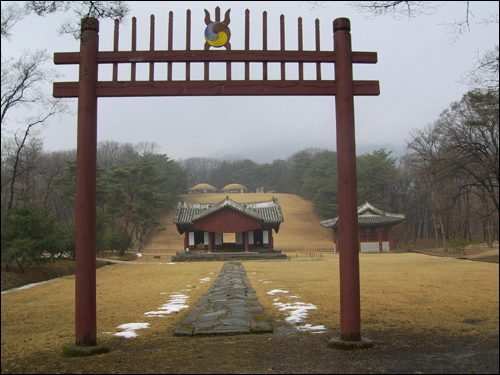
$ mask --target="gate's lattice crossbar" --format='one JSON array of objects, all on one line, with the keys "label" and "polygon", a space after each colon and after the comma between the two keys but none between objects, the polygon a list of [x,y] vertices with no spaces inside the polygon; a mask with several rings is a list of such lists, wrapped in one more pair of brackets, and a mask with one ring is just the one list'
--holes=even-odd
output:
[{"label": "gate's lattice crossbar", "polygon": [[[155,17],[151,14],[150,25],[150,51],[136,51],[137,28],[135,16],[132,21],[132,40],[131,51],[118,51],[119,29],[118,24],[115,20],[114,42],[113,51],[97,51],[97,64],[113,64],[112,81],[97,81],[96,86],[97,97],[144,96],[212,96],[223,95],[227,96],[278,95],[337,95],[337,81],[322,79],[321,63],[336,63],[336,51],[320,51],[320,30],[318,18],[315,23],[316,51],[303,51],[302,28],[302,19],[298,18],[298,51],[285,51],[285,20],[282,14],[280,20],[280,50],[267,50],[267,13],[263,12],[263,50],[249,50],[250,31],[249,22],[250,13],[248,8],[245,13],[245,50],[232,50],[229,44],[225,50],[210,50],[207,43],[204,50],[191,50],[191,11],[187,10],[186,23],[186,50],[173,50],[173,13],[169,12],[168,31],[168,50],[155,50]],[[78,82],[55,82],[53,97],[78,97]],[[379,81],[353,81],[354,95],[379,95]],[[54,53],[54,64],[80,64],[80,53],[77,52]],[[352,63],[377,63],[377,52],[352,52],[351,57]],[[210,80],[210,62],[226,63],[226,80]],[[191,63],[204,63],[204,80],[191,80]],[[167,63],[167,80],[154,80],[155,63]],[[185,80],[173,80],[172,67],[174,63],[185,63]],[[118,64],[130,64],[131,73],[129,81],[118,81]],[[149,63],[149,80],[137,80],[137,63]],[[233,80],[231,63],[244,63],[244,80]],[[250,79],[250,63],[262,63],[262,80]],[[268,79],[268,63],[280,63],[280,80]],[[296,63],[298,67],[298,80],[286,79],[286,63]],[[304,79],[304,63],[315,63],[316,79]],[[216,7],[216,21],[220,21],[220,8]]]}]

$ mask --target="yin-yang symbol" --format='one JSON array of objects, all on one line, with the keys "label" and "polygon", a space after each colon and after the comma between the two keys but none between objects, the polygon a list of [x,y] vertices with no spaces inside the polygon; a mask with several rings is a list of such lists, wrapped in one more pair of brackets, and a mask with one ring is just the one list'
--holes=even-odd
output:
[{"label": "yin-yang symbol", "polygon": [[205,23],[207,26],[205,30],[205,39],[207,43],[206,48],[210,46],[218,48],[225,46],[227,50],[231,48],[229,41],[231,36],[231,33],[229,28],[230,18],[230,9],[227,10],[223,21],[219,23],[219,14],[220,10],[219,7],[216,7],[216,12],[217,14],[215,22],[210,19],[210,14],[205,8]]},{"label": "yin-yang symbol", "polygon": [[228,26],[222,22],[213,22],[206,26],[205,33],[205,39],[210,45],[214,47],[219,48],[225,45],[229,40],[231,35],[230,30]]}]

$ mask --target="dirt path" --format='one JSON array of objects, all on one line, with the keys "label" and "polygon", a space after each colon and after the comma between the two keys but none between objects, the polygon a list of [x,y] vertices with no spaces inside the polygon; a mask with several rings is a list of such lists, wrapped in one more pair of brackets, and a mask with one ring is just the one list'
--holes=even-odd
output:
[{"label": "dirt path", "polygon": [[487,250],[480,252],[482,253],[475,254],[471,254],[467,256],[467,258],[480,260],[483,258],[497,257],[497,263],[498,261],[499,253],[499,249],[497,248],[498,249]]},{"label": "dirt path", "polygon": [[408,251],[430,255],[462,259],[468,259],[478,261],[490,262],[495,263],[499,263],[499,248],[498,243],[492,248],[488,247],[484,247],[474,248],[470,247],[466,248],[465,253],[459,253],[445,252],[443,248],[429,248],[418,250],[408,250]]}]

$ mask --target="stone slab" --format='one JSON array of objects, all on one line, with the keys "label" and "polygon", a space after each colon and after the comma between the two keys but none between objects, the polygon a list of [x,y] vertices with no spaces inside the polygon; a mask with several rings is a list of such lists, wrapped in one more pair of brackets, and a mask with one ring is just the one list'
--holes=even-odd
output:
[{"label": "stone slab", "polygon": [[273,327],[265,315],[264,311],[257,298],[244,269],[241,262],[226,262],[217,277],[207,291],[199,300],[196,306],[181,323],[174,332],[174,336],[196,336],[231,335],[257,333],[273,333]]}]

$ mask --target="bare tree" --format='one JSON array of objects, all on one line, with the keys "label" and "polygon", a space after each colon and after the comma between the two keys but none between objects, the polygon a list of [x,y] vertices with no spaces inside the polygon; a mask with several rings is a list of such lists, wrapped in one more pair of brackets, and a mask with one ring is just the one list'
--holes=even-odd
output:
[{"label": "bare tree", "polygon": [[120,154],[120,143],[115,141],[110,141],[106,140],[98,142],[97,147],[97,163],[100,168],[107,168],[115,165],[116,164]]},{"label": "bare tree", "polygon": [[499,47],[497,44],[493,49],[489,50],[481,57],[477,56],[477,61],[471,70],[466,73],[465,76],[460,79],[459,82],[467,85],[473,89],[486,90],[493,90],[499,93]]},{"label": "bare tree", "polygon": [[499,124],[499,110],[498,95],[491,91],[484,93],[477,91],[467,93],[460,102],[453,103],[450,109],[443,112],[438,120],[445,136],[446,141],[445,148],[446,152],[443,156],[443,162],[449,174],[463,174],[463,186],[480,186],[488,192],[496,209],[497,213],[500,213],[499,196],[499,186],[500,176],[499,167],[500,143]]},{"label": "bare tree", "polygon": [[408,152],[403,158],[406,165],[410,168],[418,181],[422,204],[426,205],[429,210],[432,214],[431,218],[434,225],[436,240],[436,247],[438,247],[438,236],[441,234],[443,245],[445,244],[445,234],[444,217],[446,208],[450,201],[450,197],[446,195],[448,182],[443,179],[442,168],[440,161],[444,146],[444,139],[440,128],[435,124],[430,124],[422,130],[418,129],[411,132],[409,141],[407,141],[407,148]]},{"label": "bare tree", "polygon": [[59,216],[56,210],[60,210],[60,203],[57,194],[59,191],[58,180],[63,177],[68,162],[71,161],[76,160],[76,150],[73,150],[46,152],[42,152],[39,156],[34,170],[35,174],[36,182],[34,189],[37,193],[36,195],[40,204],[44,206],[53,205],[56,217]]},{"label": "bare tree", "polygon": [[10,197],[7,203],[7,213],[11,210],[14,200],[16,180],[34,166],[29,162],[27,166],[23,167],[23,151],[29,140],[30,133],[39,125],[43,124],[49,118],[62,111],[61,106],[59,106],[60,102],[54,102],[52,106],[48,108],[47,112],[40,117],[36,117],[29,119],[25,122],[26,127],[24,130],[18,129],[14,135],[14,143],[13,154],[9,156],[12,160],[12,164],[9,175],[10,175],[6,182],[10,183],[9,193]]},{"label": "bare tree", "polygon": [[44,16],[59,12],[66,12],[73,11],[74,17],[67,20],[60,26],[59,34],[72,34],[76,39],[80,38],[80,20],[84,18],[91,17],[99,19],[103,19],[107,18],[122,21],[129,11],[129,6],[123,1],[29,1],[24,3],[18,2],[10,3],[2,8],[2,15],[1,30],[2,38],[8,38],[11,34],[11,30],[15,24],[27,16],[33,13],[38,16]]},{"label": "bare tree", "polygon": [[15,24],[24,18],[29,12],[27,9],[18,2],[11,2],[1,9],[1,38],[9,39],[11,35],[11,30]]},{"label": "bare tree", "polygon": [[156,154],[161,149],[160,145],[154,142],[140,142],[134,147],[136,147],[136,151],[141,155],[148,154],[148,153],[152,154]]},{"label": "bare tree", "polygon": [[51,82],[60,75],[53,69],[45,69],[41,66],[50,59],[45,50],[38,50],[33,53],[25,50],[19,59],[2,59],[1,76],[1,119],[2,127],[7,119],[7,114],[12,108],[24,106],[31,110],[35,104],[62,109],[63,100],[58,99],[52,99],[43,92],[43,85]]},{"label": "bare tree", "polygon": [[[2,128],[8,123],[16,123],[20,126],[13,135],[13,142],[12,155],[5,157],[12,159],[11,169],[7,168],[10,176],[7,180],[10,185],[9,197],[6,208],[9,212],[14,202],[16,179],[24,173],[24,169],[21,167],[23,150],[29,140],[30,134],[46,124],[49,119],[58,114],[67,111],[67,106],[64,100],[52,98],[43,93],[43,85],[51,81],[57,74],[52,70],[43,69],[42,66],[49,57],[44,50],[39,50],[32,54],[27,51],[17,60],[10,59],[2,62],[1,73],[2,78],[1,87],[1,122]],[[35,115],[19,119],[10,114],[14,108],[31,110],[36,109]]]},{"label": "bare tree", "polygon": [[193,158],[182,159],[177,162],[187,173],[189,186],[192,187],[200,183],[214,184],[214,174],[221,164],[220,160],[214,158],[210,158],[192,157]]},{"label": "bare tree", "polygon": [[500,174],[498,169],[500,152],[499,143],[500,139],[499,126],[499,104],[498,95],[495,90],[475,90],[466,94],[460,102],[452,103],[449,109],[445,110],[436,122],[422,130],[414,130],[407,142],[408,153],[402,158],[406,168],[409,168],[411,180],[411,194],[418,199],[411,201],[409,207],[414,219],[423,220],[415,211],[414,207],[425,206],[431,216],[436,236],[440,230],[444,243],[446,238],[457,233],[463,233],[471,239],[478,231],[478,222],[482,225],[483,237],[490,244],[498,230],[499,198],[499,186]]},{"label": "bare tree", "polygon": [[414,18],[423,15],[429,15],[434,13],[442,7],[442,4],[424,1],[351,1],[353,2],[348,2],[352,7],[360,12],[368,18],[374,18],[379,16],[392,15],[395,19],[410,18]]},{"label": "bare tree", "polygon": [[[367,18],[372,19],[382,16],[391,16],[396,20],[416,18],[423,15],[429,16],[432,15],[442,8],[447,3],[443,3],[424,1],[349,1],[348,4]],[[471,19],[475,17],[471,9],[475,2],[465,1],[463,16],[459,19],[454,19],[449,22],[443,22],[439,24],[445,26],[451,36],[450,40],[453,44],[464,34],[471,31]],[[311,10],[326,7],[329,1],[308,1],[307,3],[311,6]],[[494,22],[498,22],[498,14],[494,15],[490,14],[489,17],[479,22],[485,24]]]}]

